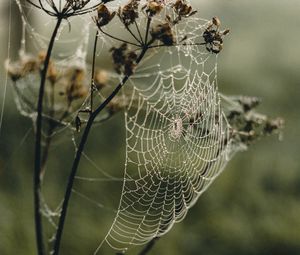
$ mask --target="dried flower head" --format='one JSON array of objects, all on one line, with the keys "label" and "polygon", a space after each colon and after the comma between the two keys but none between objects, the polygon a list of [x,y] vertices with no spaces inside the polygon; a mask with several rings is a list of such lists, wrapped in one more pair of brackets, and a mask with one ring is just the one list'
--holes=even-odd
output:
[{"label": "dried flower head", "polygon": [[[39,72],[42,68],[44,64],[45,58],[46,53],[42,51],[42,52],[39,53],[37,57],[25,54],[21,56],[19,60],[13,63],[11,63],[7,60],[5,64],[6,69],[10,77],[14,82],[22,78],[23,78],[29,74],[39,74],[40,76],[40,72]],[[47,74],[47,78],[52,84],[56,82],[58,74],[55,65],[50,59]]]},{"label": "dried flower head", "polygon": [[146,10],[145,11],[148,15],[150,17],[154,16],[160,13],[164,7],[165,5],[164,1],[160,0],[149,0],[142,8],[142,10]]},{"label": "dried flower head", "polygon": [[119,8],[118,13],[118,15],[121,21],[125,26],[129,26],[129,25],[134,23],[139,16],[138,8],[140,3],[140,0],[131,0],[124,6]]},{"label": "dried flower head", "polygon": [[220,27],[221,23],[219,19],[220,18],[214,17],[202,35],[205,41],[207,51],[217,54],[223,49],[223,39],[229,32],[229,30],[227,29],[223,31],[220,31]]},{"label": "dried flower head", "polygon": [[175,41],[173,32],[171,26],[169,22],[167,22],[163,24],[159,24],[153,28],[152,28],[151,32],[150,32],[153,39],[161,41],[164,45],[170,46],[174,44]]},{"label": "dried flower head", "polygon": [[176,14],[180,17],[188,17],[195,14],[198,11],[194,11],[191,5],[187,4],[186,0],[178,0],[174,3],[173,7],[175,11]]},{"label": "dried flower head", "polygon": [[247,112],[254,109],[256,107],[261,103],[261,99],[256,97],[242,96],[238,98],[238,102],[243,108],[244,112]]},{"label": "dried flower head", "polygon": [[85,70],[81,68],[77,67],[72,67],[67,70],[65,75],[61,78],[63,86],[64,84],[65,90],[59,94],[64,95],[65,95],[69,103],[77,99],[84,98],[88,95],[88,90],[86,85],[85,74]]},{"label": "dried flower head", "polygon": [[52,0],[43,1],[39,0],[26,0],[26,2],[39,9],[42,10],[49,15],[52,16],[62,19],[67,19],[72,16],[75,16],[85,14],[94,10],[98,7],[101,2],[100,1],[96,3],[94,1],[88,0],[62,0],[58,1]]},{"label": "dried flower head", "polygon": [[112,14],[104,4],[101,4],[97,9],[97,16],[93,18],[97,26],[100,27],[107,25],[114,17],[116,13],[117,12],[112,12]]},{"label": "dried flower head", "polygon": [[269,135],[279,131],[283,129],[284,127],[284,120],[281,118],[275,118],[277,119],[273,119],[267,120],[264,128],[264,133]]},{"label": "dried flower head", "polygon": [[129,76],[133,73],[136,66],[137,54],[133,51],[128,50],[128,44],[124,43],[118,48],[114,48],[116,47],[111,48],[112,55],[115,69],[119,74],[123,73],[128,76]]}]

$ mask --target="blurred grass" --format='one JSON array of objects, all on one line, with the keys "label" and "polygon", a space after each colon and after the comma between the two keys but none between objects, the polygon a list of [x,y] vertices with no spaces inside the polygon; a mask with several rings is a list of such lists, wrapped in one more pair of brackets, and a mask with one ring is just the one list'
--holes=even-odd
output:
[{"label": "blurred grass", "polygon": [[[300,2],[296,0],[280,1],[201,0],[197,2],[199,12],[202,17],[220,16],[224,28],[231,28],[231,33],[225,43],[225,49],[219,57],[219,90],[226,94],[238,94],[258,96],[262,98],[263,102],[259,110],[271,116],[280,116],[287,120],[282,142],[274,137],[268,137],[253,146],[246,152],[238,154],[228,165],[227,169],[201,198],[182,223],[177,224],[168,235],[164,236],[153,249],[152,254],[226,255],[233,254],[246,255],[259,254],[263,255],[300,254],[300,171],[299,152],[300,138],[299,133],[300,121],[299,114],[300,102],[299,45],[298,47],[300,21],[298,11],[300,7]],[[24,144],[19,144],[31,125],[31,122],[17,113],[10,87],[8,89],[3,126],[0,135],[0,254],[35,254],[34,232],[32,213],[32,190],[33,135],[31,131]],[[113,212],[101,209],[74,194],[63,241],[62,255],[81,254],[91,254],[109,226]],[[95,131],[93,135],[96,139],[90,139],[87,152],[102,168],[113,172],[122,177],[124,157],[123,153],[124,147],[121,114]],[[53,208],[59,203],[69,166],[74,149],[69,139],[59,140],[57,148],[51,152],[51,164],[46,186],[47,196]],[[95,183],[87,186],[77,181],[76,188],[84,188],[84,193],[99,201],[116,208],[118,190],[109,183]],[[0,30],[1,45],[0,60],[3,63],[7,55],[7,1],[0,2],[1,17]],[[17,23],[13,23],[11,51],[15,56],[18,45],[19,32]],[[84,160],[81,166],[81,173],[95,170]],[[0,90],[3,97],[4,70],[0,68],[1,84]],[[137,248],[128,254],[135,254]],[[19,20],[14,16],[14,22]]]}]

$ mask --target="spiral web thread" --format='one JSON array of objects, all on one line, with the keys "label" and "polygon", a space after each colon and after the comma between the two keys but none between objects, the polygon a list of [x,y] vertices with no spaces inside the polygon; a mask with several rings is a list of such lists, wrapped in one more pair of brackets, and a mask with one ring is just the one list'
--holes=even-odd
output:
[{"label": "spiral web thread", "polygon": [[[231,149],[228,124],[220,106],[220,100],[217,89],[217,69],[216,58],[200,46],[189,46],[185,45],[155,50],[144,62],[131,81],[131,87],[132,91],[129,104],[125,113],[126,139],[126,157],[123,187],[118,211],[113,223],[105,239],[100,245],[95,254],[105,242],[115,249],[125,252],[129,246],[145,244],[154,238],[159,237],[167,233],[175,223],[181,221],[200,196],[223,170],[229,158]],[[177,28],[176,35],[188,34],[188,44],[192,44],[200,40],[203,31],[208,22],[194,17]]]}]

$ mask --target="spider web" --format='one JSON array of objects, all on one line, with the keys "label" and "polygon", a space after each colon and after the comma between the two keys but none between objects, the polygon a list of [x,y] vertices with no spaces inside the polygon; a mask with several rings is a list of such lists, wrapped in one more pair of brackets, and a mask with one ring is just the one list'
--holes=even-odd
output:
[{"label": "spider web", "polygon": [[114,249],[124,252],[132,245],[142,245],[157,237],[166,234],[176,222],[180,222],[201,195],[221,172],[232,155],[232,146],[230,138],[230,127],[222,110],[220,99],[217,88],[217,61],[215,56],[208,54],[204,47],[191,45],[201,40],[201,36],[209,21],[194,17],[185,21],[181,25],[176,27],[177,42],[179,43],[182,35],[187,35],[187,45],[154,50],[142,64],[130,82],[131,94],[128,107],[125,112],[126,140],[126,157],[123,187],[118,211],[113,223],[107,235],[94,254],[96,254],[101,248],[105,242]]},{"label": "spider web", "polygon": [[[141,245],[167,233],[174,224],[184,219],[188,211],[195,203],[199,197],[222,171],[233,154],[237,150],[230,137],[230,127],[224,114],[217,86],[217,57],[207,52],[206,47],[193,45],[194,43],[203,42],[202,35],[210,21],[193,16],[174,28],[176,41],[179,45],[186,34],[185,45],[169,47],[154,48],[149,51],[124,89],[122,94],[126,100],[125,120],[126,138],[126,154],[122,190],[116,215],[104,239],[96,250],[95,255],[105,243],[116,250],[125,252],[130,245]],[[91,20],[88,14],[87,16],[75,18],[86,25],[75,38],[65,37],[63,31],[69,29],[69,24],[65,22],[58,36],[58,49],[69,49],[57,56],[57,66],[63,70],[72,63],[90,72],[86,62],[89,43],[89,35]],[[16,102],[21,113],[35,120],[36,114],[35,104],[37,87],[28,88],[28,84],[38,87],[39,75],[31,75],[16,83]],[[28,18],[34,12],[34,8],[25,6],[17,0],[23,20],[23,37],[20,55],[26,55],[26,33],[30,36],[36,50],[45,49],[49,38],[31,26],[31,22]],[[76,180],[84,182],[101,182],[105,181],[120,182],[119,179],[99,168],[87,154],[82,155],[92,164],[102,177],[98,179],[77,175]],[[56,229],[56,219],[60,215],[61,204],[53,211],[44,200],[43,214]],[[98,56],[117,43],[112,39],[100,35],[97,56]],[[74,108],[70,118],[65,123],[61,122],[62,128],[70,128],[78,109],[84,108],[89,99],[88,95],[78,107]],[[103,204],[95,201],[75,188],[74,193],[101,208],[106,208]],[[138,25],[145,29],[146,18],[140,18]],[[112,81],[121,80],[120,75],[110,74]],[[110,2],[112,8],[127,1]],[[100,101],[105,97],[98,91]],[[47,116],[55,119],[60,120],[55,116]],[[155,22],[159,22],[162,18],[158,18]],[[75,149],[77,144],[74,138]],[[53,20],[48,21],[51,25]]]}]

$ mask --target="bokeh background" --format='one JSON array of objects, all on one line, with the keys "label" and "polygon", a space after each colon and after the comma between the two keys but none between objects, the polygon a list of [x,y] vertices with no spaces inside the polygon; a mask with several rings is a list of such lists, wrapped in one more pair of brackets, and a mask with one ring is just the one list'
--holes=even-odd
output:
[{"label": "bokeh background", "polygon": [[[193,3],[202,17],[209,19],[214,16],[220,17],[224,28],[230,28],[231,34],[226,40],[226,45],[218,60],[218,74],[219,90],[225,94],[259,96],[264,101],[258,110],[272,117],[281,116],[286,122],[282,142],[276,137],[267,137],[250,147],[248,151],[237,154],[222,174],[189,212],[185,220],[177,225],[158,242],[150,254],[225,255],[254,255],[300,254],[300,162],[299,158],[300,144],[300,83],[299,60],[300,20],[299,16],[300,4],[298,0],[281,1],[277,0],[252,1],[230,0],[194,0]],[[30,120],[20,115],[14,102],[11,87],[8,83],[5,105],[3,124],[0,134],[0,254],[35,254],[35,244],[33,218],[32,189],[33,135]],[[91,254],[103,236],[110,222],[107,218],[113,214],[109,207],[102,208],[79,196],[73,195],[70,212],[65,231],[62,250],[63,255]],[[94,130],[86,152],[102,169],[113,172],[122,176],[124,156],[124,131],[122,127],[123,118],[121,114],[105,124],[100,129]],[[11,34],[10,53],[11,58],[16,57],[20,42],[20,16],[13,0],[5,0],[0,2],[0,91],[1,105],[4,97],[5,72],[3,66],[8,53],[9,30]],[[52,210],[58,204],[62,194],[65,180],[74,151],[70,136],[57,140],[55,149],[51,153],[51,165],[45,189]],[[96,182],[90,185],[77,182],[77,187],[82,188],[84,194],[100,203],[118,205],[118,191],[112,184]],[[80,172],[93,171],[91,164],[83,160]],[[12,10],[12,21],[10,30],[8,24],[10,3]],[[140,247],[128,252],[135,255]],[[102,254],[114,254],[108,251]]]}]

